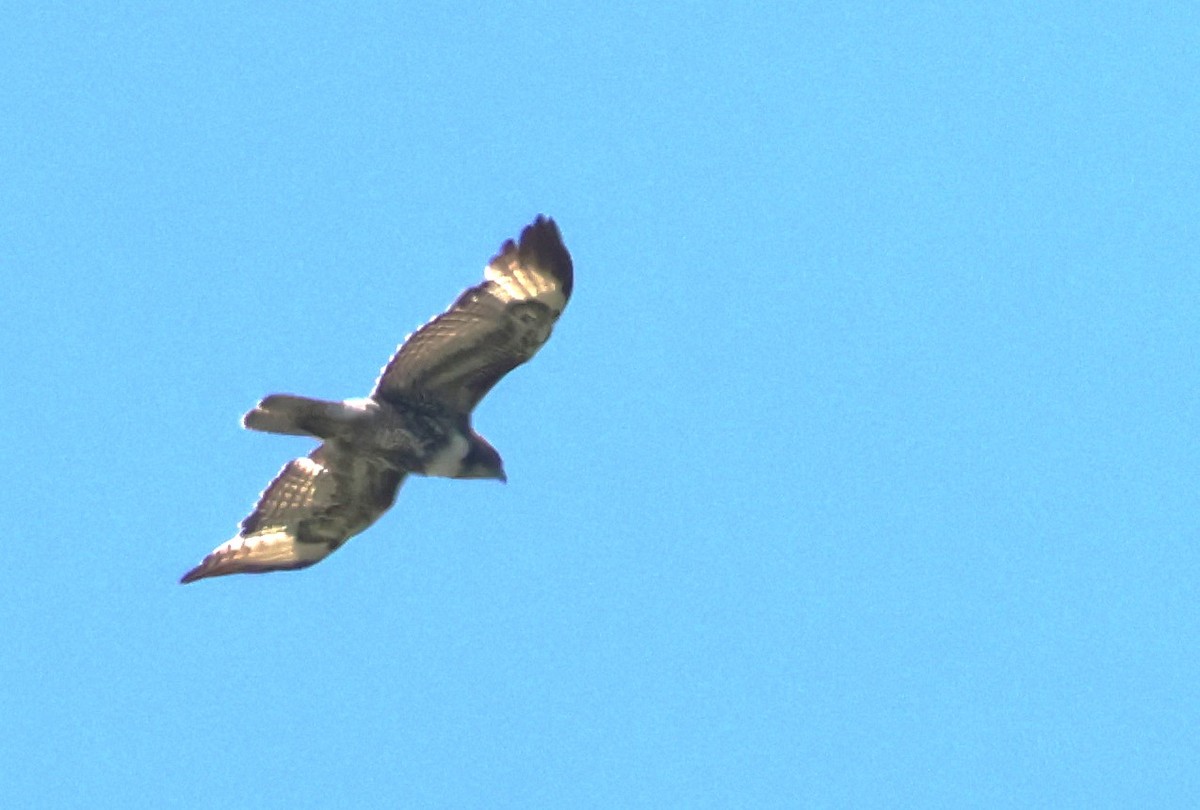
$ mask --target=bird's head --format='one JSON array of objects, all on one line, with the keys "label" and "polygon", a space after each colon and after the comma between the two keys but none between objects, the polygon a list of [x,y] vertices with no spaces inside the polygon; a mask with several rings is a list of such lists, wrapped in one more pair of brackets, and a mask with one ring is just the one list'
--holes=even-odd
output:
[{"label": "bird's head", "polygon": [[476,433],[472,432],[470,440],[470,446],[466,455],[463,459],[460,471],[455,477],[462,478],[497,479],[503,482],[507,481],[502,459],[494,447],[481,436]]}]

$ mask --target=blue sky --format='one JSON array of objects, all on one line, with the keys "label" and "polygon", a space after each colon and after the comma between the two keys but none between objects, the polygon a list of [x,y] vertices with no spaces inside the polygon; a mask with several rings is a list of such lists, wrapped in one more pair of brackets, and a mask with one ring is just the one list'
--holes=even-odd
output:
[{"label": "blue sky", "polygon": [[[9,4],[0,31],[0,186],[5,558],[0,607],[0,805],[7,807],[552,807],[1187,806],[1199,801],[1197,359],[1200,284],[1197,13],[1191,3],[806,5],[514,4],[257,5]],[[379,524],[309,571],[178,584],[178,577],[233,532],[265,483],[309,442],[241,431],[238,416],[270,391],[336,398],[364,395],[399,340],[479,279],[485,259],[540,211],[556,217],[576,263],[576,293],[546,350],[503,382],[477,410],[474,424],[503,453],[510,483],[411,479]]]}]

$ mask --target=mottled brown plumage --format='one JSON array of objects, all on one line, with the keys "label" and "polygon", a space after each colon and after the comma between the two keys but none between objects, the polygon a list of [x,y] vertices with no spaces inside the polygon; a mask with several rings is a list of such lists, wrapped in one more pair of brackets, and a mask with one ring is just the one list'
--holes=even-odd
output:
[{"label": "mottled brown plumage", "polygon": [[540,216],[521,233],[519,242],[507,241],[485,268],[485,281],[463,293],[451,307],[409,336],[384,368],[369,398],[327,402],[289,394],[270,394],[242,418],[245,428],[269,432],[313,436],[324,441],[309,456],[290,461],[262,494],[253,512],[242,523],[238,535],[212,552],[181,580],[185,583],[206,577],[304,568],[319,561],[377,520],[392,504],[407,474],[463,478],[505,478],[502,460],[493,447],[471,427],[471,411],[505,374],[533,357],[548,338],[574,287],[572,262],[553,221]]}]

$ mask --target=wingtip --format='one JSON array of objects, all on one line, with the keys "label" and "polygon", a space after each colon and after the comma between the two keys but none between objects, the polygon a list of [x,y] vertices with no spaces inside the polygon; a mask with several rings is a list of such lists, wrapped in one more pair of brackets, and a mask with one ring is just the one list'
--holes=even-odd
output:
[{"label": "wingtip", "polygon": [[198,564],[183,575],[178,583],[185,585],[206,578],[222,576],[245,571],[244,565],[240,565],[236,557],[226,553],[220,553],[229,545],[228,543],[208,555]]},{"label": "wingtip", "polygon": [[186,572],[179,580],[179,584],[184,585],[203,579],[224,574],[229,572],[222,569],[220,565],[214,565],[215,560],[213,559],[212,555],[208,555],[198,564]]},{"label": "wingtip", "polygon": [[563,294],[569,298],[573,288],[573,264],[572,259],[562,240],[561,233],[554,219],[539,213],[532,222],[523,229],[516,245],[509,239],[501,249],[501,254],[515,248],[520,254],[554,275],[562,286]]},{"label": "wingtip", "polygon": [[201,566],[197,566],[186,573],[179,579],[179,584],[184,585],[191,583],[200,579],[204,576],[201,571]]},{"label": "wingtip", "polygon": [[561,233],[554,219],[540,213],[535,216],[534,220],[523,228],[518,241],[523,247],[527,240],[543,235],[547,237],[551,237],[556,241],[561,242]]}]

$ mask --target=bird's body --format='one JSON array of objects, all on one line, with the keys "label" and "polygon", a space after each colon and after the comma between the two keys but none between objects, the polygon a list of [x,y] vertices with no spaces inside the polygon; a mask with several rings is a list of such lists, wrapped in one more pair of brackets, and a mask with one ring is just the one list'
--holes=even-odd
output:
[{"label": "bird's body", "polygon": [[507,372],[531,358],[544,345],[573,288],[573,266],[553,220],[539,217],[521,233],[519,243],[506,242],[485,269],[485,281],[463,293],[450,308],[408,337],[386,366],[369,398],[327,401],[287,394],[271,394],[243,417],[243,425],[251,430],[319,438],[323,442],[309,456],[290,461],[262,494],[254,511],[242,523],[238,535],[212,552],[181,579],[184,583],[211,576],[303,568],[320,560],[376,521],[392,504],[407,474],[457,478],[506,478],[499,453],[471,427],[470,414],[478,402]]},{"label": "bird's body", "polygon": [[341,402],[316,400],[287,394],[275,394],[267,397],[243,417],[243,425],[251,430],[310,436],[337,443],[347,452],[375,457],[382,464],[399,471],[438,477],[478,477],[461,475],[463,462],[475,438],[481,440],[472,430],[466,417],[434,402],[423,402],[418,399],[385,401],[370,398],[346,400]]}]

